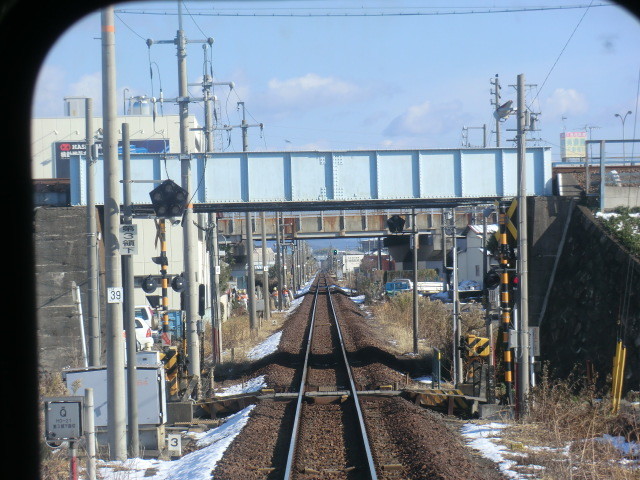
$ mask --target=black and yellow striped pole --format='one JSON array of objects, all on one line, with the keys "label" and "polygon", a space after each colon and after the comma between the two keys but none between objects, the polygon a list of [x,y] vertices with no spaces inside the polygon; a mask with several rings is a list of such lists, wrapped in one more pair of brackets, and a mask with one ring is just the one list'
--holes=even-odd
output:
[{"label": "black and yellow striped pole", "polygon": [[499,209],[499,241],[500,265],[501,269],[500,278],[501,280],[500,285],[501,313],[504,353],[503,355],[504,369],[504,378],[508,402],[511,404],[513,396],[513,353],[509,346],[509,334],[512,326],[510,292],[509,265],[509,259],[510,255],[507,232],[507,224],[508,220],[507,211],[507,204],[501,203]]},{"label": "black and yellow striped pole", "polygon": [[163,340],[163,346],[169,346],[170,344],[169,324],[168,307],[168,278],[167,274],[168,266],[168,262],[166,252],[166,226],[165,219],[161,218],[159,221],[159,232],[161,251],[160,260],[161,258],[161,284],[162,302],[163,318],[162,322]]}]

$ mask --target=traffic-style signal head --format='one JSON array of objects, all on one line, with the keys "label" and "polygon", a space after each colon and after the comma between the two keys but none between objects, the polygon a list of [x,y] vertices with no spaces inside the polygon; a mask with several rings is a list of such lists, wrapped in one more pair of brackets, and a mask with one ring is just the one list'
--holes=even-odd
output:
[{"label": "traffic-style signal head", "polygon": [[149,293],[153,293],[156,289],[158,285],[157,284],[157,280],[150,275],[143,280],[142,284],[142,288],[144,292]]},{"label": "traffic-style signal head", "polygon": [[166,180],[149,193],[154,211],[157,217],[164,218],[168,218],[181,216],[185,209],[188,198],[188,192],[171,180]]},{"label": "traffic-style signal head", "polygon": [[500,276],[493,268],[486,273],[484,278],[485,288],[489,289],[493,289],[497,288],[500,284],[501,280]]},{"label": "traffic-style signal head", "polygon": [[405,223],[405,219],[397,215],[393,215],[386,221],[388,229],[392,233],[402,233]]},{"label": "traffic-style signal head", "polygon": [[333,255],[337,255],[338,254],[338,250],[336,249],[333,250]]}]

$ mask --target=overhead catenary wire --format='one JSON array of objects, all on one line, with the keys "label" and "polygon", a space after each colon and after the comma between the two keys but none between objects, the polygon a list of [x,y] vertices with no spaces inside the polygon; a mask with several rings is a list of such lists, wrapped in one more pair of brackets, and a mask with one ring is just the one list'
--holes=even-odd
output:
[{"label": "overhead catenary wire", "polygon": [[[227,11],[220,10],[214,11],[195,11],[189,15],[204,16],[231,17],[288,17],[292,18],[323,17],[404,17],[427,16],[446,16],[492,14],[517,13],[525,13],[554,10],[587,9],[597,7],[611,7],[616,5],[608,4],[592,4],[586,5],[554,6],[521,7],[517,8],[488,8],[482,9],[466,7],[462,7],[458,10],[438,11],[421,11],[420,8],[441,8],[439,7],[404,7],[414,9],[414,11],[379,12],[364,12],[362,8],[352,12],[340,11],[340,7],[336,7],[329,11],[322,13],[303,8],[290,8],[300,12],[278,13],[274,7],[271,13],[265,12],[257,12],[258,8],[253,8],[245,13],[241,10],[236,9]],[[148,9],[141,10],[128,9],[119,9],[115,12],[128,14],[169,16],[178,15],[174,12]]]},{"label": "overhead catenary wire", "polygon": [[557,64],[564,53],[571,40],[584,19],[586,15],[593,6],[593,0],[585,10],[560,52],[557,57],[547,74],[538,91],[534,98],[531,101],[529,105],[531,105],[537,100],[539,95]]}]

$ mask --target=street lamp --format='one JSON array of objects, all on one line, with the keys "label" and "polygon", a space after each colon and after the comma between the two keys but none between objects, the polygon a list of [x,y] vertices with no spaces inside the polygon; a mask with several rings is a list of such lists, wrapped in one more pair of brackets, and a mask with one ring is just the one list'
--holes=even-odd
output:
[{"label": "street lamp", "polygon": [[625,141],[625,132],[624,127],[625,121],[627,116],[631,114],[632,113],[629,109],[622,117],[621,115],[616,113],[615,116],[616,117],[620,118],[622,123],[622,131],[623,151],[623,165],[627,164],[626,163]]}]

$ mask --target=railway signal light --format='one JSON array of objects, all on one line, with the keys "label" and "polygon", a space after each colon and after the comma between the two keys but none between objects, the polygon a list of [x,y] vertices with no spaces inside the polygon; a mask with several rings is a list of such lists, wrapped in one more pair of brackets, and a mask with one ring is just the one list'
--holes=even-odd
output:
[{"label": "railway signal light", "polygon": [[338,250],[336,248],[335,250],[334,248],[333,253],[334,256],[338,254]]},{"label": "railway signal light", "polygon": [[199,284],[198,293],[198,315],[202,318],[205,314],[205,300],[206,288],[204,284]]},{"label": "railway signal light", "polygon": [[157,217],[162,218],[167,218],[182,216],[188,200],[188,192],[171,180],[166,180],[149,193],[154,211]]},{"label": "railway signal light", "polygon": [[494,289],[499,286],[501,281],[500,276],[495,269],[491,269],[486,273],[484,278],[485,288],[490,289]]},{"label": "railway signal light", "polygon": [[153,293],[156,289],[158,285],[156,279],[149,275],[143,280],[142,284],[142,288],[145,293]]},{"label": "railway signal light", "polygon": [[405,219],[397,215],[392,215],[386,222],[387,226],[391,233],[402,233],[405,223]]},{"label": "railway signal light", "polygon": [[178,276],[174,276],[171,282],[172,289],[177,292],[181,292],[185,290],[186,286],[185,278],[181,275],[176,275]]},{"label": "railway signal light", "polygon": [[516,303],[519,299],[520,291],[519,278],[518,276],[514,276],[512,279],[511,283],[512,291],[512,300]]}]

